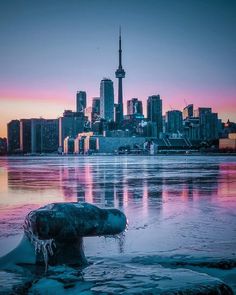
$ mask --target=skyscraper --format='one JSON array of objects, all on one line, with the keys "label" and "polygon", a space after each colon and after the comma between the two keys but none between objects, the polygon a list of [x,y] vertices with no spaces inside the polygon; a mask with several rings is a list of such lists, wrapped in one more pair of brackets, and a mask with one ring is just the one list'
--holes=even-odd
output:
[{"label": "skyscraper", "polygon": [[183,129],[185,137],[191,140],[200,140],[200,127],[199,118],[197,117],[191,117],[184,120],[184,125]]},{"label": "skyscraper", "polygon": [[57,152],[59,143],[58,144],[59,138],[59,120],[57,119],[44,119],[42,123],[42,130],[41,128],[42,134],[42,143],[41,141],[42,148],[42,152],[46,153]]},{"label": "skyscraper", "polygon": [[116,108],[116,121],[119,125],[123,119],[123,93],[122,84],[122,80],[125,76],[125,72],[122,66],[122,58],[121,39],[121,31],[120,29],[119,38],[119,64],[118,68],[115,73],[116,74],[116,78],[118,78],[118,104]]},{"label": "skyscraper", "polygon": [[182,132],[183,128],[183,119],[182,112],[178,110],[171,110],[166,113],[166,132],[170,134],[176,133],[178,134]]},{"label": "skyscraper", "polygon": [[59,118],[59,147],[62,148],[63,148],[64,139],[68,136],[75,138],[77,135],[79,133],[84,131],[84,117],[83,113],[79,112],[72,112],[71,110],[67,110],[65,111],[64,111],[63,115],[64,116]]},{"label": "skyscraper", "polygon": [[147,117],[148,121],[155,123],[157,127],[156,132],[156,137],[159,137],[161,132],[163,131],[162,114],[162,99],[161,101],[160,95],[152,95],[154,96],[149,96],[147,102]]},{"label": "skyscraper", "polygon": [[100,97],[94,97],[92,101],[92,122],[94,122],[100,115]]},{"label": "skyscraper", "polygon": [[5,138],[1,138],[0,136],[0,155],[6,155],[7,153],[7,139]]},{"label": "skyscraper", "polygon": [[10,153],[14,153],[19,152],[20,148],[20,121],[18,120],[11,120],[7,125],[7,142],[8,152]]},{"label": "skyscraper", "polygon": [[193,117],[193,104],[190,104],[186,106],[183,110],[183,118],[185,121],[185,119]]},{"label": "skyscraper", "polygon": [[200,138],[204,140],[212,140],[217,139],[219,138],[218,129],[218,114],[216,113],[212,113],[212,109],[210,108],[198,108],[198,109],[194,111],[194,115],[199,118],[200,130]]},{"label": "skyscraper", "polygon": [[31,119],[21,119],[20,122],[20,148],[21,152],[26,153],[31,153]]},{"label": "skyscraper", "polygon": [[87,103],[87,99],[86,92],[84,91],[79,91],[78,93],[77,91],[76,98],[76,111],[79,112],[84,112],[84,110],[86,107]]},{"label": "skyscraper", "polygon": [[41,153],[42,151],[42,125],[43,119],[39,118],[41,119],[32,119],[31,122],[31,153]]},{"label": "skyscraper", "polygon": [[38,119],[32,119],[31,122],[31,153],[46,153],[57,152],[58,148],[58,138],[59,134],[58,125],[58,119],[45,119],[42,118]]},{"label": "skyscraper", "polygon": [[105,78],[101,81],[100,86],[100,117],[108,121],[113,121],[114,119],[114,93],[113,82],[109,79]]},{"label": "skyscraper", "polygon": [[88,120],[89,124],[92,122],[92,115],[93,111],[92,113],[92,107],[90,106],[85,109],[85,113],[84,113],[86,118],[84,119],[87,120]]},{"label": "skyscraper", "polygon": [[94,97],[92,100],[92,108],[94,113],[100,114],[100,97]]},{"label": "skyscraper", "polygon": [[132,99],[127,101],[127,114],[130,115],[135,115],[135,114],[139,115],[143,115],[143,112],[142,101],[139,101],[138,98],[132,98]]}]

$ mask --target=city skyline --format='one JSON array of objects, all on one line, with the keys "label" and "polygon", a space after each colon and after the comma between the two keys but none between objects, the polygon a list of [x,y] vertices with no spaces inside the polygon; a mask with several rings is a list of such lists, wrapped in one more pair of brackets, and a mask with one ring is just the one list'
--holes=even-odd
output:
[{"label": "city skyline", "polygon": [[[148,1],[144,3],[140,1],[134,7],[134,1],[121,2],[120,6],[112,1],[101,1],[99,5],[110,3],[111,14],[106,21],[97,21],[101,7],[93,1],[72,1],[69,5],[60,0],[57,6],[44,2],[39,5],[14,1],[10,4],[2,4],[1,27],[0,32],[4,41],[0,59],[3,66],[0,75],[0,100],[1,104],[0,137],[6,136],[6,124],[13,119],[40,117],[53,118],[60,117],[65,109],[75,110],[75,96],[77,91],[83,89],[88,93],[88,106],[92,105],[91,98],[99,95],[99,83],[103,77],[108,76],[114,83],[115,102],[117,102],[117,82],[114,74],[118,58],[117,43],[120,23],[122,28],[123,65],[127,73],[124,83],[124,113],[126,114],[127,101],[135,97],[142,101],[145,117],[147,97],[160,93],[163,103],[163,113],[171,109],[183,110],[186,105],[192,103],[197,107],[211,107],[224,120],[236,121],[236,101],[235,60],[234,53],[236,41],[233,31],[235,21],[233,17],[234,2],[229,1],[226,5],[219,1],[207,1],[203,2],[191,1],[182,1],[177,4],[172,0],[166,4],[162,1]],[[116,9],[122,13],[115,17],[108,27],[108,22]],[[81,18],[71,21],[69,17],[77,13]],[[88,15],[93,16],[90,23],[82,23]],[[154,21],[152,17],[156,11],[160,13]],[[154,31],[154,25],[160,25]],[[50,29],[44,32],[46,25]],[[37,36],[44,45],[40,45]],[[139,17],[143,20],[137,23]],[[131,20],[127,16],[132,16]],[[32,29],[27,25],[32,25]]]}]

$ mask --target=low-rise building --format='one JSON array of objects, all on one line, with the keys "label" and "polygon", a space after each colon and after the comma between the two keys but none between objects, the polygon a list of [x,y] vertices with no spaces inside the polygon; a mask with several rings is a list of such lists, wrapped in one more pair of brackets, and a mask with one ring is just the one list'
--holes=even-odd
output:
[{"label": "low-rise building", "polygon": [[74,138],[67,136],[64,140],[64,154],[73,154],[74,152]]},{"label": "low-rise building", "polygon": [[144,137],[109,137],[99,136],[101,137],[97,137],[98,151],[100,153],[113,153],[119,150],[120,148],[129,146],[131,150],[135,147],[139,146],[142,147],[146,140],[146,138]]},{"label": "low-rise building", "polygon": [[1,138],[0,136],[0,155],[6,155],[7,153],[7,139],[5,138]]},{"label": "low-rise building", "polygon": [[222,150],[236,151],[236,133],[229,133],[228,138],[223,138],[219,140],[219,149]]}]

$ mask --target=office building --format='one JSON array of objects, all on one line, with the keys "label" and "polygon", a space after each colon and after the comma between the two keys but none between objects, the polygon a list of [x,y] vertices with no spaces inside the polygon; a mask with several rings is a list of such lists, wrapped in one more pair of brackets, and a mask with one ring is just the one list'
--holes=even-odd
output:
[{"label": "office building", "polygon": [[210,108],[198,108],[198,109],[194,111],[194,113],[195,117],[199,118],[200,132],[200,138],[203,140],[214,140],[219,138],[218,118],[218,114],[216,113],[212,113],[212,109]]},{"label": "office building", "polygon": [[185,119],[193,117],[193,104],[190,104],[186,106],[183,110],[183,118],[185,121]]},{"label": "office building", "polygon": [[59,128],[58,119],[46,119],[41,118],[37,119],[31,119],[31,148],[30,153],[54,153],[58,151],[59,142]]},{"label": "office building", "polygon": [[222,150],[235,152],[236,150],[236,133],[229,133],[228,136],[228,138],[223,138],[219,140],[219,149]]},{"label": "office building", "polygon": [[166,133],[173,134],[181,134],[183,130],[183,119],[182,112],[178,110],[172,110],[167,112],[165,117],[166,119]]},{"label": "office building", "polygon": [[100,114],[101,118],[106,120],[109,121],[114,121],[114,93],[113,82],[109,79],[105,78],[101,81],[100,86]]},{"label": "office building", "polygon": [[42,122],[41,130],[42,132],[42,138],[41,142],[42,146],[42,152],[45,153],[49,153],[56,152],[58,151],[59,141],[59,120],[57,119],[44,119]]},{"label": "office building", "polygon": [[7,153],[7,139],[5,138],[1,138],[0,136],[0,155],[6,155]]},{"label": "office building", "polygon": [[20,149],[22,153],[31,153],[31,119],[21,119],[20,122]]},{"label": "office building", "polygon": [[59,118],[59,146],[62,150],[63,147],[64,139],[69,136],[70,137],[74,138],[78,135],[77,134],[84,131],[84,114],[80,112],[72,112],[71,110],[67,110],[65,111],[64,111],[63,115],[64,116]]},{"label": "office building", "polygon": [[95,122],[100,116],[100,97],[94,97],[92,100],[92,122]]},{"label": "office building", "polygon": [[73,154],[74,152],[74,138],[73,138],[69,136],[67,136],[64,140],[64,145],[63,149],[65,154]]},{"label": "office building", "polygon": [[84,113],[87,118],[87,120],[89,121],[89,125],[92,121],[92,116],[93,114],[92,107],[88,107],[86,108]]},{"label": "office building", "polygon": [[88,152],[91,148],[89,142],[90,136],[91,138],[93,136],[93,132],[83,132],[78,134],[74,141],[74,153],[77,154],[84,154]]},{"label": "office building", "polygon": [[161,133],[163,132],[162,115],[162,101],[160,97],[160,95],[152,95],[154,96],[149,96],[147,102],[147,117],[148,121],[149,121],[156,124],[156,133],[155,137],[157,137],[159,138]]},{"label": "office building", "polygon": [[18,153],[20,150],[20,121],[18,120],[11,120],[7,125],[7,141],[8,153]]},{"label": "office building", "polygon": [[192,118],[185,119],[183,123],[183,131],[184,137],[190,140],[200,140],[200,129],[199,118],[197,117],[190,117]]},{"label": "office building", "polygon": [[78,91],[76,95],[76,112],[84,112],[85,109],[87,105],[87,96],[85,91]]},{"label": "office building", "polygon": [[138,98],[132,98],[132,99],[127,101],[127,114],[130,115],[143,115],[143,112],[142,101],[139,101]]},{"label": "office building", "polygon": [[92,131],[96,134],[103,134],[103,132],[109,129],[108,126],[108,122],[104,119],[100,119],[96,120],[94,123],[93,121],[92,127]]},{"label": "office building", "polygon": [[31,122],[31,153],[41,153],[42,151],[42,123],[43,119],[39,118],[41,119],[32,119]]}]

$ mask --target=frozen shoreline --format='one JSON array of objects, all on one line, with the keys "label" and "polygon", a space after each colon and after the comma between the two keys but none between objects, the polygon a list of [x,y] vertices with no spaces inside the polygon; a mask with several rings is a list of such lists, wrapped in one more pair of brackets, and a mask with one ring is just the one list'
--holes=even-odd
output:
[{"label": "frozen shoreline", "polygon": [[39,155],[41,154],[29,155],[6,155],[0,156],[0,160],[2,158],[26,158],[24,157],[33,158],[68,158],[79,157],[77,158],[83,157],[87,158],[88,157],[115,157],[113,156],[120,157],[148,157],[169,156],[175,156],[182,157],[180,156],[193,157],[197,157],[201,156],[208,157],[236,157],[236,153],[229,153],[199,152],[194,152],[186,153],[185,151],[181,152],[177,151],[173,151],[169,150],[171,151],[162,152],[158,152],[158,153],[154,155],[142,154],[122,154],[110,153],[112,154],[97,153],[89,155],[77,154],[69,154],[65,155],[57,154],[47,154]]},{"label": "frozen shoreline", "polygon": [[49,267],[47,273],[44,272],[44,266],[36,266],[29,264],[20,264],[8,263],[4,265],[0,265],[0,285],[1,289],[0,294],[36,294],[41,295],[54,293],[56,287],[57,294],[182,294],[205,294],[230,295],[236,292],[236,258],[234,254],[229,257],[215,257],[196,255],[188,255],[167,253],[147,255],[141,253],[137,256],[129,255],[116,255],[105,257],[88,257],[89,265],[85,267],[53,266]]},{"label": "frozen shoreline", "polygon": [[[2,272],[0,285],[9,288],[19,283],[21,290],[29,290],[34,287],[44,290],[52,286],[57,287],[61,294],[70,294],[82,287],[88,290],[94,287],[98,290],[108,288],[130,290],[138,285],[139,275],[145,274],[141,279],[141,289],[156,288],[157,284],[163,289],[164,282],[176,284],[183,280],[181,289],[187,281],[193,283],[192,277],[193,273],[203,282],[203,278],[208,278],[212,282],[216,282],[216,277],[236,291],[235,281],[236,273],[235,263],[236,251],[235,226],[236,158],[221,154],[217,157],[185,155],[147,156],[125,156],[31,157],[0,157],[0,212],[1,216],[0,231],[0,253],[4,254],[15,246],[20,238],[24,216],[30,211],[52,202],[79,202],[87,201],[102,207],[117,207],[125,213],[129,221],[129,228],[123,241],[101,238],[85,238],[85,254],[93,264],[86,269],[86,282],[83,284],[71,268],[65,269],[50,269],[50,273],[32,277],[33,268],[25,266],[23,272]],[[100,268],[111,277],[103,281],[95,276]],[[165,277],[165,271],[169,271],[169,275],[172,279],[161,282],[161,278]],[[179,269],[183,270],[181,279],[175,279]],[[113,283],[118,276],[122,280]]]},{"label": "frozen shoreline", "polygon": [[[22,271],[18,268],[9,272],[2,270],[0,272],[2,278],[0,282],[1,290],[0,294],[36,294],[40,295],[57,293],[58,294],[187,294],[205,294],[232,295],[235,290],[235,284],[228,282],[224,282],[216,276],[218,270],[211,274],[206,269],[172,268],[163,268],[162,264],[159,264],[157,258],[154,264],[153,257],[144,258],[145,263],[142,262],[142,257],[136,257],[108,258],[100,259],[91,256],[92,264],[85,268],[81,269],[73,268],[64,266],[50,267],[47,274],[35,270],[26,265],[22,267]],[[235,267],[230,274],[233,279],[236,273]],[[3,281],[8,283],[3,286]]]}]

